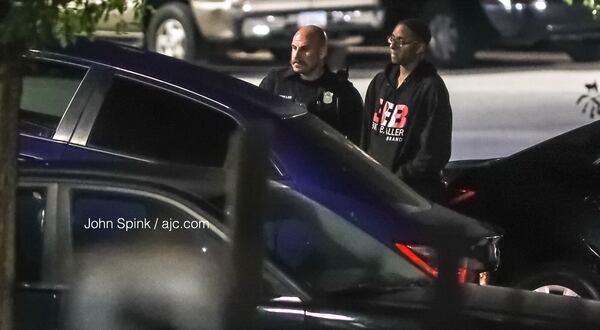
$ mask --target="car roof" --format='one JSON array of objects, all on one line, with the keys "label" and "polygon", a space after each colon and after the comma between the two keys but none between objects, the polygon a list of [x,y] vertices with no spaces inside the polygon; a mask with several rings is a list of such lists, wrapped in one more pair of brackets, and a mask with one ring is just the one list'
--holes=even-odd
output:
[{"label": "car roof", "polygon": [[182,192],[193,197],[203,199],[222,196],[226,193],[226,184],[230,171],[222,168],[205,167],[171,164],[150,164],[138,162],[102,162],[45,161],[41,162],[24,162],[19,164],[19,177],[26,180],[47,179],[72,180],[85,183],[96,181],[126,184],[141,184],[158,188],[165,188]]},{"label": "car roof", "polygon": [[553,153],[557,156],[561,155],[560,150],[567,150],[571,152],[578,152],[582,151],[578,149],[588,144],[595,143],[600,137],[600,121],[595,121],[576,128],[553,137],[515,153],[504,158],[505,161],[512,161],[537,152],[546,152]]},{"label": "car roof", "polygon": [[[258,115],[274,115],[280,118],[288,118],[306,114],[307,110],[290,101],[277,96],[254,85],[223,73],[156,53],[149,52],[133,47],[100,40],[90,41],[78,38],[74,44],[65,48],[53,46],[43,49],[33,49],[28,53],[33,56],[58,60],[66,62],[72,62],[92,64],[109,67],[155,79],[168,83],[215,100],[226,99],[231,103],[239,105],[235,110],[249,116]],[[257,108],[264,113],[258,113]]]}]

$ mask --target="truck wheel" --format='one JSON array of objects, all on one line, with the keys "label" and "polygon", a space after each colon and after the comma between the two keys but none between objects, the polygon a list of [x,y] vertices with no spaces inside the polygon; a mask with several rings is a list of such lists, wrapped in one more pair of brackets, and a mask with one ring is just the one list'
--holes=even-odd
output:
[{"label": "truck wheel", "polygon": [[569,46],[566,50],[570,57],[576,62],[589,62],[596,61],[600,60],[600,44],[592,42],[582,42]]},{"label": "truck wheel", "polygon": [[200,38],[190,9],[187,4],[173,2],[161,6],[151,18],[146,33],[146,43],[148,50],[153,51],[169,56],[184,60],[192,61],[196,59],[197,42]]},{"label": "truck wheel", "polygon": [[474,44],[466,24],[459,16],[456,9],[452,4],[448,2],[428,1],[423,9],[423,17],[428,22],[432,35],[432,39],[430,45],[430,57],[433,62],[439,66],[444,67],[458,67],[465,66],[473,60],[475,51]]}]

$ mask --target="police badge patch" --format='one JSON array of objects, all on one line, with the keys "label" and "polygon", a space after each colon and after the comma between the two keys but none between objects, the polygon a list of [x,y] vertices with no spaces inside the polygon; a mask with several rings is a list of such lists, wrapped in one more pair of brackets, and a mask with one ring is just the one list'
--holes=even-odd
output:
[{"label": "police badge patch", "polygon": [[326,90],[323,94],[323,103],[326,104],[331,104],[333,101],[333,92],[327,91]]}]

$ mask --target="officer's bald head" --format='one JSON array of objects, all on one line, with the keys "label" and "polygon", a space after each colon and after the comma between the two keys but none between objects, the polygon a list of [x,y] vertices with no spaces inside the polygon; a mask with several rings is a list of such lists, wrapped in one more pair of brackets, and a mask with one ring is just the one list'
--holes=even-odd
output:
[{"label": "officer's bald head", "polygon": [[313,25],[309,25],[300,28],[294,35],[291,45],[291,59],[290,63],[293,71],[299,74],[304,80],[314,80],[320,77],[324,70],[325,60],[327,53],[327,37],[324,31],[320,27]]},{"label": "officer's bald head", "polygon": [[306,41],[319,48],[327,47],[327,37],[325,31],[321,28],[315,25],[308,25],[300,28],[295,34],[292,40],[301,39],[306,40]]}]

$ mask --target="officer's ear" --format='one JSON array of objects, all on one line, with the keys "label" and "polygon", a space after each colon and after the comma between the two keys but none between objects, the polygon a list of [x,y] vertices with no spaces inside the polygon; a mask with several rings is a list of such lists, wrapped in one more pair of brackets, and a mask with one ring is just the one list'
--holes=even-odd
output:
[{"label": "officer's ear", "polygon": [[327,56],[327,48],[328,47],[325,46],[321,47],[321,48],[319,52],[319,58],[324,61]]}]

